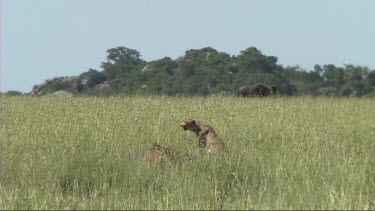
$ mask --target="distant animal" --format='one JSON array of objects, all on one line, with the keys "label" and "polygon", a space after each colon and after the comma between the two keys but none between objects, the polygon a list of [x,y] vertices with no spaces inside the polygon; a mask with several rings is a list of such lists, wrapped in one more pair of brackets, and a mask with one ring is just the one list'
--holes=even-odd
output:
[{"label": "distant animal", "polygon": [[144,159],[145,160],[151,162],[159,161],[163,163],[167,163],[180,160],[182,158],[180,154],[171,148],[165,147],[162,146],[158,144],[154,144],[152,148],[149,150]]},{"label": "distant animal", "polygon": [[237,96],[246,97],[255,96],[262,97],[267,96],[271,94],[276,94],[276,89],[277,91],[276,85],[267,85],[260,83],[250,86],[244,86],[240,87],[237,94],[239,95]]},{"label": "distant animal", "polygon": [[196,135],[198,139],[198,145],[199,149],[205,150],[210,154],[215,154],[220,151],[224,150],[224,143],[220,137],[219,137],[211,126],[200,121],[195,120],[191,119],[187,119],[182,122],[180,126],[184,129],[182,130],[188,130],[196,134]]}]

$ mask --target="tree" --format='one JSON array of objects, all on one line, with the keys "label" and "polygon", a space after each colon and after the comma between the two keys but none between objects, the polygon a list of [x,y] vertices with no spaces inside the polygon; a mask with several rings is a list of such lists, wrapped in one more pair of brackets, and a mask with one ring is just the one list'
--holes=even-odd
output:
[{"label": "tree", "polygon": [[103,69],[103,71],[106,76],[108,80],[112,80],[118,77],[123,78],[128,76],[136,71],[140,69],[140,68],[145,62],[144,60],[140,59],[140,54],[137,50],[131,49],[124,47],[116,47],[118,48],[114,48],[107,50],[107,62],[103,62],[101,66]]},{"label": "tree", "polygon": [[142,84],[139,88],[140,91],[143,92],[155,94],[162,94],[173,95],[174,91],[172,89],[175,78],[174,79],[174,74],[178,66],[176,62],[169,57],[165,57],[165,58],[147,63],[144,67],[140,72],[139,77]]},{"label": "tree", "polygon": [[186,94],[192,94],[207,95],[207,94],[230,90],[231,81],[230,70],[229,68],[232,61],[230,55],[216,50],[210,47],[199,49],[194,49],[186,51],[184,56],[179,58],[177,62],[178,67],[175,73],[175,84],[172,89]]},{"label": "tree", "polygon": [[238,66],[242,72],[247,72],[254,73],[258,72],[263,73],[268,73],[272,74],[277,68],[277,57],[271,56],[267,56],[263,55],[261,51],[254,47],[250,47],[243,51],[241,51],[241,54],[237,57],[235,61]]},{"label": "tree", "polygon": [[96,85],[101,83],[107,80],[107,79],[106,75],[102,72],[100,72],[94,69],[89,69],[88,71],[81,74],[80,76],[83,82],[83,85],[88,87],[91,88],[95,88]]},{"label": "tree", "polygon": [[370,70],[366,67],[357,66],[351,65],[346,65],[344,66],[345,78],[345,83],[341,91],[341,94],[345,96],[355,96],[359,97],[371,92],[374,90],[370,83],[368,83],[368,77]]},{"label": "tree", "polygon": [[323,66],[322,76],[323,76],[325,84],[326,87],[330,87],[334,88],[336,91],[337,94],[340,89],[340,87],[344,85],[345,81],[345,72],[343,68],[339,68],[332,64],[328,64]]},{"label": "tree", "polygon": [[368,73],[367,78],[366,80],[369,85],[375,87],[375,70],[372,71]]}]

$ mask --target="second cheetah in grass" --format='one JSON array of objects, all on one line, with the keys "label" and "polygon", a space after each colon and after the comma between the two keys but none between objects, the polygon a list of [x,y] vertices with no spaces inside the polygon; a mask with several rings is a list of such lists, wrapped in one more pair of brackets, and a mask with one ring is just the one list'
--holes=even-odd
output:
[{"label": "second cheetah in grass", "polygon": [[152,148],[148,151],[148,153],[144,159],[144,160],[152,162],[159,161],[160,161],[163,163],[168,163],[180,160],[182,157],[179,153],[172,149],[173,148],[164,147],[158,144],[154,144]]}]

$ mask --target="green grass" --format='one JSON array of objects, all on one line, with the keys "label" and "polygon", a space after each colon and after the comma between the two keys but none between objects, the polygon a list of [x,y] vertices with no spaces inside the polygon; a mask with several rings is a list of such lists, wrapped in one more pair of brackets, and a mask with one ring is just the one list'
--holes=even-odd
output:
[{"label": "green grass", "polygon": [[[13,97],[3,98],[1,149],[4,158],[3,187],[1,194],[2,209],[357,209],[375,209],[375,101],[370,99],[312,98],[307,97],[248,99],[218,96],[205,98],[197,97],[111,97],[107,98],[77,97],[68,98],[46,96],[42,97]],[[210,156],[199,154],[193,133],[182,130],[179,125],[185,118],[195,118],[213,126],[226,144],[226,152],[220,156]],[[170,164],[148,164],[141,160],[155,142],[189,155],[190,159]]]}]

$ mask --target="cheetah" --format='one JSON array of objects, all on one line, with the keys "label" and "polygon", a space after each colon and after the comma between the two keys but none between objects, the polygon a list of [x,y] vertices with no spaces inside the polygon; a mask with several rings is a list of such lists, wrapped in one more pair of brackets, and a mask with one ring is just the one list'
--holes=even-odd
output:
[{"label": "cheetah", "polygon": [[181,126],[184,130],[188,130],[194,132],[196,135],[198,139],[198,147],[203,150],[205,150],[210,154],[215,154],[220,151],[224,150],[224,143],[221,138],[217,135],[213,128],[207,124],[204,123],[199,121],[189,119],[182,122]]},{"label": "cheetah", "polygon": [[203,126],[206,125],[205,123],[198,121],[190,119],[187,119],[182,122],[180,126],[185,130],[189,130],[193,132],[198,136],[200,131],[201,131]]},{"label": "cheetah", "polygon": [[152,162],[156,161],[160,161],[163,163],[169,163],[169,162],[178,160],[181,158],[180,154],[173,150],[173,149],[166,147],[164,147],[158,144],[154,144],[152,148],[149,151],[144,159],[144,160]]},{"label": "cheetah", "polygon": [[211,126],[207,125],[202,126],[202,130],[199,134],[197,139],[204,143],[206,149],[209,154],[216,154],[219,152],[224,150],[224,143],[222,140],[216,133]]},{"label": "cheetah", "polygon": [[[182,130],[187,130],[191,131],[196,134],[197,138],[198,137],[200,132],[201,132],[204,125],[207,125],[202,122],[194,120],[189,119],[184,121],[183,121],[180,126],[184,129]],[[203,140],[199,140],[198,138],[198,146],[200,149],[204,149],[205,147],[205,141]]]}]

